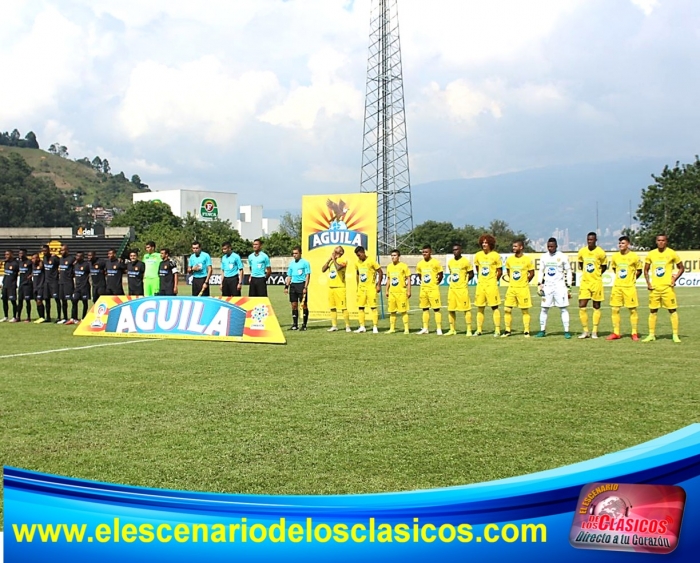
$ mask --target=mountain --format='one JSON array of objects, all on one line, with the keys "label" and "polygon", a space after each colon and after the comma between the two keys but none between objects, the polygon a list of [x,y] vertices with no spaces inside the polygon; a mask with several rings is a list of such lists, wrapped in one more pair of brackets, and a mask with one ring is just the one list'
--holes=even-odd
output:
[{"label": "mountain", "polygon": [[[616,245],[616,232],[630,224],[630,204],[633,216],[640,201],[642,189],[653,183],[652,174],[659,174],[666,164],[673,165],[676,159],[648,158],[649,159],[555,166],[528,170],[482,178],[436,181],[412,186],[412,197],[414,224],[419,224],[429,219],[452,222],[456,226],[471,225],[486,225],[493,219],[504,219],[512,228],[527,233],[531,240],[545,239],[554,234],[563,240],[567,228],[571,246],[582,244],[588,231],[596,230],[596,222],[602,239],[607,247]],[[596,207],[599,215],[596,221]]]}]

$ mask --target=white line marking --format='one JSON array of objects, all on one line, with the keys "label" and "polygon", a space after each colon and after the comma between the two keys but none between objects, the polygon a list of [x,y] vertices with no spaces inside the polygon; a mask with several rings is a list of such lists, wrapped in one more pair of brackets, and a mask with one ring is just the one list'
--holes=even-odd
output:
[{"label": "white line marking", "polygon": [[124,342],[109,343],[67,348],[40,351],[5,355],[0,356],[0,359],[46,354],[69,351],[89,349],[110,346],[114,346],[131,344],[156,341],[159,339],[144,339],[142,340],[131,340]]}]

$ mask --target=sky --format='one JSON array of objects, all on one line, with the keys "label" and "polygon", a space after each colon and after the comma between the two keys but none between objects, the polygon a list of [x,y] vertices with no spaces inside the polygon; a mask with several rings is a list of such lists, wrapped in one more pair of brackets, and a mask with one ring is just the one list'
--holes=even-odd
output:
[{"label": "sky", "polygon": [[[67,146],[71,157],[108,157],[113,170],[138,175],[153,189],[183,188],[238,192],[241,203],[297,211],[303,194],[359,191],[370,0],[208,0],[202,3],[174,0],[15,0],[4,5],[0,37],[0,130],[35,131],[43,149],[56,142]],[[481,177],[545,166],[661,156],[688,163],[697,152],[700,139],[700,79],[696,71],[700,42],[700,1],[686,0],[398,0],[412,185],[438,180]]]}]

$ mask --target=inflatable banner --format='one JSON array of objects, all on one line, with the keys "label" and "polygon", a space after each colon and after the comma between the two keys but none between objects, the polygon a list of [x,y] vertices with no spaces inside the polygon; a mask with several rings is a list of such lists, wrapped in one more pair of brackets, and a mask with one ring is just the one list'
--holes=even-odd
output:
[{"label": "inflatable banner", "polygon": [[218,340],[239,342],[284,344],[286,341],[268,298],[163,296],[151,297],[103,296],[93,306],[86,317],[78,326],[73,335],[78,336],[137,337],[153,338]]},{"label": "inflatable banner", "polygon": [[358,246],[364,246],[370,258],[377,259],[377,193],[355,193],[313,196],[304,196],[302,202],[302,243],[304,256],[310,263],[312,270],[308,295],[308,305],[311,318],[321,319],[329,318],[328,298],[329,274],[322,272],[322,267],[328,260],[335,247],[340,246],[346,251],[342,259],[348,263],[346,274],[346,294],[348,310],[353,318],[357,317],[356,296],[356,277],[354,249]]}]

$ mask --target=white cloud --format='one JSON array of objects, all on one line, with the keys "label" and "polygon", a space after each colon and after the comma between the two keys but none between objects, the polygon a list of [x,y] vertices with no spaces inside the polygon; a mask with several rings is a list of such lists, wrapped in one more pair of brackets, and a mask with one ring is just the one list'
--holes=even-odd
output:
[{"label": "white cloud", "polygon": [[464,79],[459,79],[448,84],[443,91],[437,82],[431,83],[425,92],[431,105],[440,113],[446,113],[448,117],[461,122],[470,122],[481,115],[488,115],[499,120],[503,114],[501,103],[484,92],[479,90],[472,86]]},{"label": "white cloud", "polygon": [[355,181],[359,183],[359,169],[350,167],[324,163],[322,164],[315,164],[303,173],[303,178],[309,181],[323,183],[351,183]]},{"label": "white cloud", "polygon": [[171,170],[156,163],[149,162],[144,159],[137,158],[126,165],[129,170],[133,170],[137,173],[142,174],[148,173],[150,175],[166,175],[171,173]]},{"label": "white cloud", "polygon": [[659,0],[631,0],[631,2],[641,10],[647,16],[649,16],[659,4]]}]

